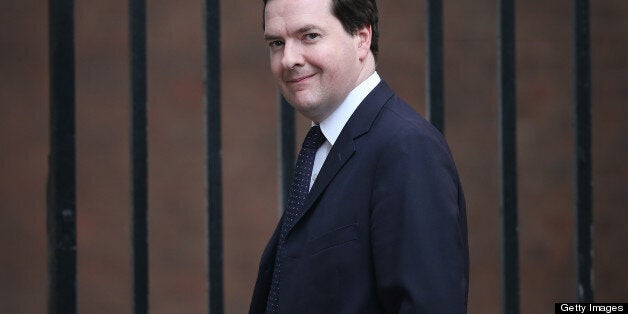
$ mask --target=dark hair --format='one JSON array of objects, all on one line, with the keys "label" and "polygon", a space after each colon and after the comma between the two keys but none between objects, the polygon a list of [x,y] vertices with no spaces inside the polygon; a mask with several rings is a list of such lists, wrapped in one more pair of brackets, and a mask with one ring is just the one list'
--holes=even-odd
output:
[{"label": "dark hair", "polygon": [[[375,0],[327,0],[332,2],[332,13],[341,23],[346,32],[352,35],[356,35],[359,29],[368,25],[371,25],[372,35],[370,49],[376,60],[379,51],[378,46],[378,12]],[[273,0],[263,0],[265,10],[267,2]]]}]

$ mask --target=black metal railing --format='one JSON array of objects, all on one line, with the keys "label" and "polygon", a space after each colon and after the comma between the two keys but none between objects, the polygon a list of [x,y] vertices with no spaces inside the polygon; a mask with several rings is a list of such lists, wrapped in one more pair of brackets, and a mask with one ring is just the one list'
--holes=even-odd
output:
[{"label": "black metal railing", "polygon": [[210,313],[224,313],[223,273],[223,249],[222,210],[222,176],[221,141],[221,122],[220,55],[220,11],[219,0],[206,0],[204,17],[205,29],[205,72],[206,140],[207,199],[208,239],[208,300]]},{"label": "black metal railing", "polygon": [[589,10],[589,0],[574,0],[573,16],[574,30],[574,94],[575,110],[574,125],[575,145],[574,158],[576,219],[576,255],[577,283],[576,294],[579,302],[593,302],[592,229],[593,225],[592,218],[592,174],[591,139],[591,92],[590,45]]},{"label": "black metal railing", "polygon": [[426,99],[427,117],[432,124],[444,134],[444,74],[443,76],[444,68],[443,45],[442,0],[426,0],[427,41],[426,54]]},{"label": "black metal railing", "polygon": [[[48,312],[68,314],[77,312],[76,271],[76,204],[74,38],[73,0],[49,0],[50,108],[50,149],[47,193],[48,243]],[[502,313],[519,313],[519,267],[517,205],[516,119],[515,0],[498,0],[498,59],[500,186],[500,203],[502,234]],[[573,0],[574,36],[574,119],[575,148],[574,153],[577,287],[576,293],[579,302],[593,302],[592,254],[591,96],[589,14],[589,0]],[[147,215],[148,211],[147,144],[146,0],[129,0],[131,78],[132,226],[133,304],[135,313],[148,313],[148,266]],[[208,243],[208,312],[213,313],[224,313],[223,265],[221,125],[220,50],[220,9],[218,0],[206,0],[204,13],[205,29],[205,76],[207,213]],[[445,129],[444,108],[443,13],[442,0],[426,0],[427,26],[426,104],[429,119],[442,133]],[[295,158],[295,112],[280,96],[279,111],[280,212],[287,195]]]},{"label": "black metal railing", "polygon": [[503,291],[502,298],[502,309],[504,313],[519,313],[519,267],[517,205],[517,173],[516,150],[516,89],[515,66],[515,15],[514,0],[499,0],[498,7],[498,33],[499,38],[498,59],[499,71],[498,75],[499,97],[499,146],[500,168],[500,200],[501,222],[501,241],[502,287]]},{"label": "black metal railing", "polygon": [[148,276],[148,222],[147,218],[148,206],[148,180],[147,127],[147,83],[146,20],[146,7],[145,0],[129,0],[130,34],[129,38],[131,69],[131,160],[132,200],[132,261],[133,307],[136,314],[148,314],[148,295],[149,291]]},{"label": "black metal railing", "polygon": [[76,269],[76,193],[75,94],[74,55],[74,27],[73,10],[74,4],[72,0],[49,0],[49,42],[50,64],[50,139],[49,170],[47,191],[48,275],[48,314],[63,314],[76,313]]}]

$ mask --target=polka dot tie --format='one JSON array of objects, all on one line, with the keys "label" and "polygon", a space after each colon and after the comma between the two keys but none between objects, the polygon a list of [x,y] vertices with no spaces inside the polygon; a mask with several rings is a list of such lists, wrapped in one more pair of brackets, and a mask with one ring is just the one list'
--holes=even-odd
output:
[{"label": "polka dot tie", "polygon": [[315,156],[318,149],[326,140],[319,126],[315,125],[310,130],[306,136],[302,145],[297,161],[293,180],[291,186],[289,198],[285,210],[279,238],[271,286],[267,303],[266,313],[278,313],[279,297],[279,284],[281,277],[281,267],[284,254],[285,239],[288,231],[294,224],[296,219],[303,209],[305,199],[309,192],[310,182]]}]

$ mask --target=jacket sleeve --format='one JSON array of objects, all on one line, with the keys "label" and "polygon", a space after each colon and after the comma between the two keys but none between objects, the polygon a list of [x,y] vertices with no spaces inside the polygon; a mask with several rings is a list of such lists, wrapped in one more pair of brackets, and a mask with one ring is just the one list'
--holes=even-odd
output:
[{"label": "jacket sleeve", "polygon": [[378,296],[387,313],[466,313],[468,282],[468,253],[465,206],[464,199],[453,160],[444,139],[433,130],[413,127],[400,131],[381,153],[377,163],[375,184],[371,204],[371,247],[374,265]]}]

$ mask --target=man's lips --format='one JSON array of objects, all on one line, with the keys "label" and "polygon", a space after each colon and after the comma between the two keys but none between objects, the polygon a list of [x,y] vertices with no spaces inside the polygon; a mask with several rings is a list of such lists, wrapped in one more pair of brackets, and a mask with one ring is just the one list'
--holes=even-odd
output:
[{"label": "man's lips", "polygon": [[316,74],[312,74],[310,75],[302,76],[294,78],[289,78],[291,79],[286,80],[286,83],[290,84],[299,83],[304,81],[314,76]]}]

